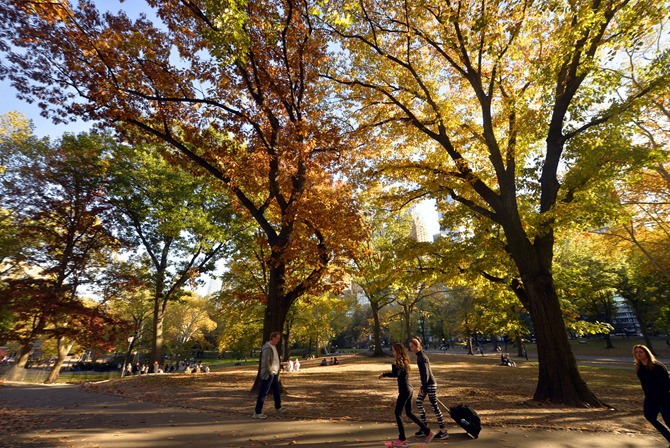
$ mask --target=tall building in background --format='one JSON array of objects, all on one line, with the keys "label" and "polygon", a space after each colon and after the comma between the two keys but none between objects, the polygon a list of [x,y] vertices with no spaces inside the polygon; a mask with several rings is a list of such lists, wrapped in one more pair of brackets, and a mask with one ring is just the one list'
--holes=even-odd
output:
[{"label": "tall building in background", "polygon": [[614,296],[614,306],[615,304],[614,316],[612,320],[612,324],[614,327],[614,333],[634,334],[639,332],[641,327],[633,310],[630,305],[626,302],[624,298],[616,294]]},{"label": "tall building in background", "polygon": [[412,227],[411,236],[418,242],[432,242],[432,237],[433,236],[429,235],[425,221],[419,215],[414,209],[411,213],[412,221]]},{"label": "tall building in background", "polygon": [[438,230],[433,236],[433,241],[435,241],[442,236],[443,236],[443,232],[440,227],[440,223],[442,222],[443,214],[442,212],[437,212],[437,216]]}]

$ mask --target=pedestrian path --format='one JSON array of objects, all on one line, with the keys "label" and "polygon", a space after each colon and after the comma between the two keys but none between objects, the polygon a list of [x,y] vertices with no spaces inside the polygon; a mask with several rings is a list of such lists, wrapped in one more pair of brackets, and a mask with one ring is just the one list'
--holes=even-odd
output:
[{"label": "pedestrian path", "polygon": [[[173,448],[189,446],[204,446],[208,448],[277,447],[383,447],[383,442],[397,437],[395,422],[382,423],[333,421],[303,421],[295,419],[289,411],[283,414],[270,413],[268,420],[256,420],[239,416],[175,407],[166,408],[157,405],[94,392],[77,385],[42,385],[15,383],[0,384],[0,410],[15,414],[28,413],[34,423],[25,427],[25,418],[13,418],[3,423],[3,434],[13,433],[0,439],[0,447],[11,448],[45,447],[120,448]],[[472,439],[454,425],[450,429],[450,438],[446,441],[433,441],[425,447],[493,448],[658,448],[666,446],[658,435],[599,433],[576,431],[556,431],[507,428],[484,428],[478,440]]]}]

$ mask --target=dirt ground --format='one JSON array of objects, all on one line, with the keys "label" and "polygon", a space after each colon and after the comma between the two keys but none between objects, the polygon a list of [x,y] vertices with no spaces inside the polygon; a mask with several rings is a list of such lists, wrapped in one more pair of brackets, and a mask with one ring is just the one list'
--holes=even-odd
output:
[{"label": "dirt ground", "polygon": [[[607,363],[600,367],[582,366],[581,370],[588,384],[598,397],[608,404],[608,408],[584,409],[567,408],[549,403],[538,403],[531,400],[536,382],[537,370],[535,363],[521,361],[518,368],[499,366],[499,356],[491,355],[487,357],[430,353],[432,368],[438,381],[438,397],[446,407],[464,402],[477,410],[484,426],[501,428],[512,427],[531,429],[573,430],[635,434],[655,431],[644,419],[641,412],[642,394],[637,378],[630,364]],[[284,404],[290,406],[292,418],[315,421],[387,422],[391,420],[397,387],[394,378],[378,379],[379,374],[390,369],[391,358],[376,359],[358,355],[338,356],[341,365],[319,367],[319,360],[302,361],[300,372],[282,373],[281,378],[286,391],[283,396]],[[92,384],[88,386],[96,391],[170,406],[230,413],[248,416],[253,412],[255,394],[250,392],[257,370],[252,367],[232,367],[206,374],[169,374],[145,375]],[[416,389],[420,384],[416,367],[412,372],[413,383]],[[270,397],[265,407],[271,408],[272,401]]]}]

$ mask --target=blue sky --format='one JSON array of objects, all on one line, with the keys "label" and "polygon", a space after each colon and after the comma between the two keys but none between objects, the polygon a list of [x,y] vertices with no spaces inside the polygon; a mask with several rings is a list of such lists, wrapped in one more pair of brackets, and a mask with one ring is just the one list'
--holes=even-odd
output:
[{"label": "blue sky", "polygon": [[[65,125],[55,125],[50,121],[40,116],[40,110],[36,104],[29,104],[23,101],[18,100],[16,96],[17,93],[8,80],[0,81],[0,91],[4,92],[2,104],[0,104],[0,115],[12,111],[17,111],[22,113],[35,124],[35,134],[39,136],[48,136],[52,138],[60,137],[64,132],[77,133],[90,129],[91,124],[79,121]],[[143,0],[127,0],[123,2],[119,0],[97,0],[96,3],[106,10],[114,11],[123,10],[131,18],[137,17],[142,12],[150,12],[150,9]]]}]

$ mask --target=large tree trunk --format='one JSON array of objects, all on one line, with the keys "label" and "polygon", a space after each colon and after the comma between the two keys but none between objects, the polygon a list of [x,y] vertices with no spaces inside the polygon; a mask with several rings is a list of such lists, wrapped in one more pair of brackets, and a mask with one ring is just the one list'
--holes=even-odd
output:
[{"label": "large tree trunk", "polygon": [[[263,332],[263,344],[270,339],[270,334],[274,331],[282,332],[292,301],[283,295],[283,287],[285,279],[285,267],[280,266],[271,270],[269,285],[269,290],[267,303],[265,309]],[[251,390],[257,391],[261,381],[260,374],[260,358],[259,361],[257,374]],[[280,387],[284,390],[282,385],[280,380]]]},{"label": "large tree trunk", "polygon": [[64,338],[59,338],[57,342],[58,346],[58,356],[56,362],[51,371],[48,377],[45,382],[45,384],[51,384],[55,383],[59,376],[61,368],[64,362],[74,343],[73,341],[68,341]]},{"label": "large tree trunk", "polygon": [[406,344],[408,345],[410,340],[412,339],[411,324],[411,311],[409,307],[404,306],[403,309],[403,314],[406,338]]},{"label": "large tree trunk", "polygon": [[270,287],[271,291],[269,295],[265,310],[263,332],[263,342],[264,342],[270,339],[270,334],[274,331],[283,332],[284,326],[289,309],[292,303],[289,303],[285,297],[277,291],[273,293],[274,288]]},{"label": "large tree trunk", "polygon": [[34,345],[34,341],[31,341],[23,343],[25,344],[21,347],[18,358],[8,373],[7,379],[11,381],[20,381],[24,379],[25,373],[25,367],[29,358],[29,356],[33,349]]},{"label": "large tree trunk", "polygon": [[[580,407],[604,407],[603,403],[592,393],[580,374],[569,341],[558,296],[552,274],[554,239],[553,219],[548,215],[542,227],[542,233],[535,236],[532,243],[526,233],[521,219],[515,206],[516,197],[510,188],[509,195],[501,205],[504,212],[503,228],[508,242],[508,248],[521,277],[521,282],[514,281],[512,288],[530,314],[536,336],[539,369],[537,386],[533,398],[538,401],[546,401]],[[555,175],[555,166],[560,158],[561,143],[552,145],[548,140],[548,154],[552,155],[552,162],[541,176],[542,192],[540,214],[548,213],[556,202],[556,194],[560,186]]]},{"label": "large tree trunk", "polygon": [[536,334],[539,370],[537,387],[533,399],[540,401],[547,401],[581,407],[588,406],[602,407],[604,405],[590,390],[580,375],[575,358],[570,345],[558,299],[551,275],[547,274],[524,279],[524,285],[529,303],[529,310]]},{"label": "large tree trunk", "polygon": [[33,349],[34,345],[34,341],[29,341],[24,344],[21,348],[19,352],[19,356],[14,366],[17,370],[25,368],[26,365],[29,358],[29,356]]},{"label": "large tree trunk", "polygon": [[167,301],[162,294],[158,294],[154,302],[153,324],[152,347],[149,365],[153,365],[156,361],[160,364],[162,364],[161,360],[164,340],[163,334],[165,314]]},{"label": "large tree trunk", "polygon": [[34,345],[40,334],[42,334],[46,324],[43,316],[41,316],[36,324],[35,324],[29,337],[22,340],[23,344],[19,353],[19,356],[14,365],[10,370],[8,374],[7,379],[11,381],[21,381],[25,375],[24,369],[27,364],[30,354],[34,347]]}]

